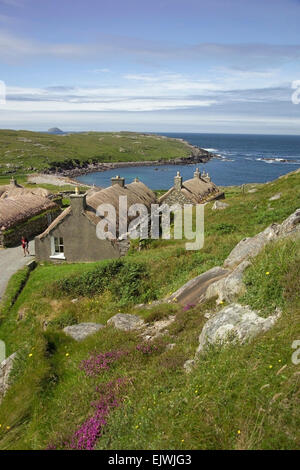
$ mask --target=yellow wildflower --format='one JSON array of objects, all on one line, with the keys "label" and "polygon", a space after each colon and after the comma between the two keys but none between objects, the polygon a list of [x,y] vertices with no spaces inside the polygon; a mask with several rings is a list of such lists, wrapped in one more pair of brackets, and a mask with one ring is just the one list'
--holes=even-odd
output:
[{"label": "yellow wildflower", "polygon": [[271,273],[267,271],[265,274],[268,275]]}]

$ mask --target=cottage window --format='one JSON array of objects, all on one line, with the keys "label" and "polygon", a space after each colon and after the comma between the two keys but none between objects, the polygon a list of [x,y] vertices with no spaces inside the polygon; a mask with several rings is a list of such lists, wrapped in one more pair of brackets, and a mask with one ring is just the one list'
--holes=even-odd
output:
[{"label": "cottage window", "polygon": [[65,259],[64,252],[64,241],[63,237],[51,237],[51,254],[50,258],[52,258]]}]

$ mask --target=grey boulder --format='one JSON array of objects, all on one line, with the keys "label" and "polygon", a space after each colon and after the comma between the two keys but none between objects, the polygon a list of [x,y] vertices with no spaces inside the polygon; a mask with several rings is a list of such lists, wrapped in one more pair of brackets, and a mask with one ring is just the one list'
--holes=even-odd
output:
[{"label": "grey boulder", "polygon": [[65,327],[63,330],[67,335],[73,338],[73,339],[77,341],[81,341],[100,330],[102,328],[104,328],[104,325],[96,323],[92,323],[88,322],[89,323],[82,323]]},{"label": "grey boulder", "polygon": [[212,207],[212,210],[223,210],[227,208],[228,206],[229,208],[229,204],[228,204],[224,202],[219,201],[215,201]]},{"label": "grey boulder", "polygon": [[185,362],[183,366],[184,370],[187,374],[191,373],[195,365],[195,361],[194,359],[190,359]]},{"label": "grey boulder", "polygon": [[281,198],[281,193],[278,193],[269,198],[269,201],[272,201],[277,200]]},{"label": "grey boulder", "polygon": [[196,354],[198,355],[210,345],[220,345],[232,342],[238,342],[243,343],[252,339],[259,334],[267,331],[275,324],[279,317],[280,313],[265,318],[261,317],[247,306],[234,303],[224,308],[208,320],[206,324],[205,324],[199,337],[199,346]]},{"label": "grey boulder", "polygon": [[126,331],[135,330],[139,329],[144,326],[144,321],[139,317],[135,315],[129,314],[124,314],[120,313],[115,315],[107,321],[107,325],[112,325],[116,328],[120,330]]}]

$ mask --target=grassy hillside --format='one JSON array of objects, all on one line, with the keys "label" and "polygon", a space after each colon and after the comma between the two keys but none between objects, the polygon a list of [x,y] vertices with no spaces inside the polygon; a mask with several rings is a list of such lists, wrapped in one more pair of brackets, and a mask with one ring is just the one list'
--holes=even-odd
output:
[{"label": "grassy hillside", "polygon": [[[107,262],[56,266],[44,264],[32,272],[23,291],[12,307],[10,301],[25,273],[18,273],[11,280],[1,314],[0,338],[6,341],[9,354],[19,350],[19,358],[13,371],[13,383],[0,408],[0,449],[35,449],[76,447],[80,441],[83,448],[88,448],[86,436],[93,439],[95,412],[102,418],[102,436],[96,440],[96,449],[292,449],[299,447],[299,367],[291,362],[292,342],[300,337],[300,291],[299,286],[300,242],[288,240],[269,245],[246,272],[247,292],[239,301],[261,311],[261,315],[266,316],[278,305],[284,312],[275,327],[248,345],[232,345],[222,349],[215,348],[207,352],[190,375],[184,374],[183,363],[194,356],[200,332],[205,321],[204,313],[218,310],[214,301],[187,310],[176,305],[158,306],[139,311],[132,308],[138,302],[151,302],[172,292],[186,281],[216,265],[220,265],[241,238],[254,235],[273,222],[281,222],[300,206],[300,172],[257,187],[257,192],[243,194],[239,188],[230,188],[226,195],[229,207],[221,213],[211,210],[212,203],[205,206],[205,246],[199,252],[185,252],[184,241],[153,241],[148,248],[140,252],[133,247],[120,266]],[[152,347],[146,347],[136,333],[119,332],[109,327],[79,343],[65,336],[61,331],[64,326],[84,321],[103,322],[120,312],[137,314],[150,321],[176,313],[176,319],[166,335],[157,340]],[[104,282],[95,282],[94,271],[105,273]],[[270,202],[268,198],[281,191],[281,199]],[[176,344],[172,350],[165,349],[168,343]],[[103,411],[108,403],[111,409],[107,415]],[[95,367],[98,363],[104,365],[100,371]],[[80,289],[84,283],[88,295]]]},{"label": "grassy hillside", "polygon": [[13,172],[26,173],[38,170],[39,171],[60,166],[73,164],[78,166],[84,163],[156,160],[190,156],[191,150],[188,145],[175,139],[126,132],[114,133],[89,132],[61,135],[56,135],[25,131],[0,130],[0,175]]}]

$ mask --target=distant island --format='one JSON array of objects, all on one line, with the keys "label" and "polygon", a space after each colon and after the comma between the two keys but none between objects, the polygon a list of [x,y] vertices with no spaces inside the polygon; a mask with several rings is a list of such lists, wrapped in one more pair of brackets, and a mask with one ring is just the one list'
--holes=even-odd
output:
[{"label": "distant island", "polygon": [[55,127],[48,129],[48,131],[47,132],[51,134],[64,134],[64,132],[60,129],[56,127]]}]

